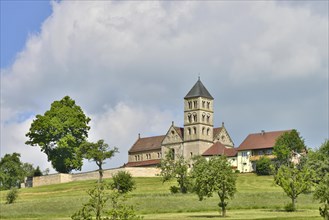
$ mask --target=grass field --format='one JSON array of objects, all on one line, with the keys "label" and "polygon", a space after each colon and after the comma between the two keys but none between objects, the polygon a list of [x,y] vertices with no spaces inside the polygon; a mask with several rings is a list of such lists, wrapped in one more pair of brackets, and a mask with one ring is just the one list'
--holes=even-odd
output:
[{"label": "grass field", "polygon": [[[319,205],[317,201],[313,201],[312,194],[301,195],[298,197],[297,212],[290,213],[283,211],[283,206],[290,202],[289,198],[285,195],[281,188],[274,185],[272,176],[257,176],[253,174],[240,174],[237,181],[237,187],[238,191],[233,200],[229,202],[227,214],[227,219],[321,219],[318,210]],[[88,200],[86,190],[91,187],[96,181],[81,181],[33,188],[19,189],[19,197],[16,203],[12,204],[5,204],[5,196],[7,191],[0,191],[0,219],[69,219],[72,214],[81,207],[82,203]],[[160,178],[155,177],[153,178],[136,178],[137,188],[128,197],[127,203],[133,204],[138,214],[144,216],[144,219],[187,219],[191,220],[196,219],[220,219],[218,209],[218,198],[215,196],[202,201],[198,201],[198,197],[194,194],[170,194],[168,186],[176,184],[174,181],[163,184]]]}]

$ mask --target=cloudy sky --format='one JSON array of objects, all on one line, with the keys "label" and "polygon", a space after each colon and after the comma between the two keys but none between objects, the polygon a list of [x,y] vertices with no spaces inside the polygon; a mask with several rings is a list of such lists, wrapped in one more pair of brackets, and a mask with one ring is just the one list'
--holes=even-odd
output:
[{"label": "cloudy sky", "polygon": [[[207,2],[189,1],[170,2],[136,1],[115,2],[105,1],[34,1],[1,1],[1,156],[7,153],[20,152],[22,161],[31,163],[44,169],[52,167],[38,147],[25,146],[26,134],[36,114],[43,114],[54,100],[59,100],[67,95],[74,99],[91,119],[89,141],[104,139],[111,146],[117,146],[121,152],[107,163],[106,168],[120,166],[127,161],[127,152],[140,133],[142,137],[165,134],[173,120],[177,126],[183,126],[183,98],[195,83],[199,74],[203,83],[215,99],[215,126],[220,126],[223,120],[237,148],[249,133],[297,128],[308,147],[318,147],[328,136],[328,1],[279,1],[211,1]],[[95,165],[85,162],[83,171],[95,169]]]}]

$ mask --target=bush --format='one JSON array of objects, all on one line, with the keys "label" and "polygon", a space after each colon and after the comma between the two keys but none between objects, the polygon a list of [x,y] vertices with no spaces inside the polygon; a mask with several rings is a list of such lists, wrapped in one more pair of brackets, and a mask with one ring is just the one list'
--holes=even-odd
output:
[{"label": "bush", "polygon": [[271,163],[272,163],[270,159],[267,157],[264,156],[260,158],[256,163],[256,171],[257,175],[270,175],[271,173]]},{"label": "bush", "polygon": [[296,209],[293,205],[292,203],[289,203],[284,206],[285,211],[289,212],[293,212],[297,210]]},{"label": "bush", "polygon": [[235,173],[239,174],[240,172],[240,170],[235,170]]},{"label": "bush", "polygon": [[180,189],[180,188],[175,186],[171,186],[170,188],[170,192],[174,194],[178,193]]},{"label": "bush", "polygon": [[6,204],[11,204],[15,202],[15,201],[18,197],[18,192],[17,188],[12,188],[8,193],[6,196]]},{"label": "bush", "polygon": [[114,175],[113,176],[113,183],[111,184],[111,188],[113,189],[117,189],[119,193],[126,193],[132,191],[134,188],[135,190],[135,182],[133,179],[133,178],[129,172],[125,171],[120,171]]}]

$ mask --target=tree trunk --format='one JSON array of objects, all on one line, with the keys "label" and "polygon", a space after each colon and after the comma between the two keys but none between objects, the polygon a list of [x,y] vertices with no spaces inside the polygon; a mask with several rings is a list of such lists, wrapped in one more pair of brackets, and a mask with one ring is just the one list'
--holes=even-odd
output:
[{"label": "tree trunk", "polygon": [[293,211],[296,211],[295,200],[297,200],[293,197],[292,199],[292,203]]},{"label": "tree trunk", "polygon": [[226,209],[224,205],[222,207],[222,217],[226,217]]},{"label": "tree trunk", "polygon": [[102,164],[97,165],[99,166],[99,181],[97,182],[101,183],[103,178],[103,175]]}]

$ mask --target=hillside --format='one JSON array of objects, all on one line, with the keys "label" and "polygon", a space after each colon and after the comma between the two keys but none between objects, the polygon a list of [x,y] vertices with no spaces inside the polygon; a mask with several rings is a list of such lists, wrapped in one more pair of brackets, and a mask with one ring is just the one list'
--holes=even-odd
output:
[{"label": "hillside", "polygon": [[[237,181],[238,192],[233,200],[229,202],[227,215],[229,219],[321,219],[318,212],[318,203],[312,200],[312,194],[302,195],[298,198],[297,208],[300,210],[294,213],[288,213],[283,211],[283,206],[290,202],[289,198],[285,195],[281,189],[273,184],[273,177],[269,176],[257,176],[253,174],[240,174]],[[76,182],[31,188],[24,189],[20,189],[19,198],[15,204],[9,205],[5,204],[5,195],[8,191],[1,191],[0,198],[1,211],[0,218],[3,219],[68,219],[74,212],[80,208],[82,203],[88,200],[86,190],[92,186],[95,181],[81,181]],[[129,195],[127,202],[134,205],[139,215],[144,215],[144,219],[207,219],[211,218],[215,219],[219,218],[217,208],[218,198],[215,196],[204,201],[200,202],[195,194],[189,194],[185,195],[177,194],[170,194],[169,190],[169,186],[175,184],[174,180],[173,182],[162,184],[160,178],[155,177],[153,178],[136,178],[137,187],[135,191]]]}]

